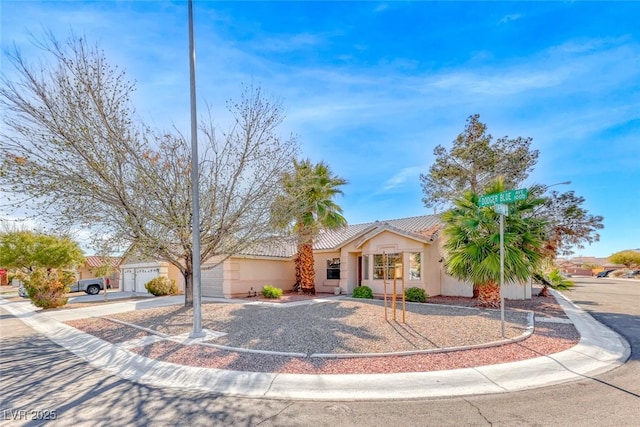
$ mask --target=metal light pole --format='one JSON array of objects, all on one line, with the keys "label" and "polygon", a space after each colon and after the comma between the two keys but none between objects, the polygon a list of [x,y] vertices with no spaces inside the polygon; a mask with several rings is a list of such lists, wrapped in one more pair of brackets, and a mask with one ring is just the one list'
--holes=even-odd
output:
[{"label": "metal light pole", "polygon": [[566,181],[553,184],[543,187],[543,191],[544,189],[546,191],[548,188],[559,185],[569,185],[573,182],[569,180],[570,181]]},{"label": "metal light pole", "polygon": [[195,47],[193,25],[193,7],[192,0],[188,0],[189,51],[190,69],[191,144],[192,153],[191,158],[192,211],[192,274],[193,318],[193,330],[189,336],[191,338],[200,338],[206,336],[202,329],[201,306],[201,286],[200,231],[199,208],[199,184],[197,130],[196,99],[195,64]]}]

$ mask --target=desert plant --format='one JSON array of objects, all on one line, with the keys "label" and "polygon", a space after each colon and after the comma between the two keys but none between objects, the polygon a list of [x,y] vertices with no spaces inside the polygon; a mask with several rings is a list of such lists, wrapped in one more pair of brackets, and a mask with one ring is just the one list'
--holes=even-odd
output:
[{"label": "desert plant", "polygon": [[174,295],[178,293],[178,289],[174,279],[170,279],[164,276],[160,276],[151,280],[145,284],[145,289],[150,293],[155,296],[159,296]]},{"label": "desert plant", "polygon": [[367,286],[359,286],[354,289],[353,294],[353,298],[357,298],[372,299],[373,297],[373,293],[371,288]]},{"label": "desert plant", "polygon": [[51,308],[63,307],[69,299],[64,295],[70,291],[70,286],[75,279],[73,273],[53,269],[37,268],[28,274],[20,275],[19,278],[22,282],[29,298],[35,306],[46,309]]},{"label": "desert plant", "polygon": [[424,289],[415,287],[410,287],[412,288],[407,288],[405,291],[405,298],[407,301],[414,302],[419,302],[423,303],[426,302],[427,296]]},{"label": "desert plant", "polygon": [[549,278],[553,288],[560,290],[565,290],[570,288],[574,286],[574,282],[565,278],[559,271],[558,269],[555,269],[548,274],[548,278]]},{"label": "desert plant", "polygon": [[261,295],[262,293],[263,297],[273,299],[277,299],[281,298],[283,290],[269,285],[267,285],[262,288]]}]

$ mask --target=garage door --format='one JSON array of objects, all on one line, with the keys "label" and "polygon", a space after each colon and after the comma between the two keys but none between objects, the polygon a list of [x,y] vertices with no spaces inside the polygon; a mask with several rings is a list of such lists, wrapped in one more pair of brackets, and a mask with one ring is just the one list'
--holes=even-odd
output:
[{"label": "garage door", "polygon": [[159,276],[159,268],[143,268],[141,269],[136,269],[135,280],[135,292],[140,293],[147,293],[145,286],[145,284],[154,278]]},{"label": "garage door", "polygon": [[126,292],[130,292],[133,291],[134,275],[133,269],[123,269],[122,272],[122,290]]},{"label": "garage door", "polygon": [[123,287],[123,291],[126,291],[140,293],[146,293],[145,284],[152,279],[159,276],[159,268],[155,267],[150,268],[133,268],[123,269],[122,273],[123,275],[122,283]]},{"label": "garage door", "polygon": [[213,268],[203,268],[201,271],[201,294],[205,297],[213,297],[222,298],[224,297],[223,288],[223,265],[221,264]]}]

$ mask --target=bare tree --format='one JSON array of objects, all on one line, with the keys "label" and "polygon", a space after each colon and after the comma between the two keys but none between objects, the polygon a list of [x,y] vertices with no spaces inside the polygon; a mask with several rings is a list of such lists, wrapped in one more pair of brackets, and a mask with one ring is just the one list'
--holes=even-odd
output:
[{"label": "bare tree", "polygon": [[[0,146],[4,154],[0,166],[0,190],[12,194],[12,199],[1,207],[29,206],[39,217],[61,225],[92,227],[100,232],[131,242],[142,255],[165,260],[179,268],[185,279],[185,305],[192,305],[190,143],[178,132],[153,131],[138,119],[130,97],[136,86],[127,80],[123,71],[109,65],[102,50],[73,35],[64,44],[50,36],[39,45],[52,62],[33,68],[16,49],[7,57],[18,77],[14,80],[3,75],[0,90],[0,106],[4,109]],[[217,255],[230,256],[253,246],[271,242],[278,237],[271,226],[270,214],[273,202],[281,191],[280,176],[290,167],[299,150],[295,138],[282,139],[275,133],[284,118],[280,104],[266,99],[258,88],[247,86],[239,102],[228,105],[235,121],[226,132],[218,131],[209,116],[201,126],[205,148],[199,162],[201,204],[201,258],[203,262]]]}]

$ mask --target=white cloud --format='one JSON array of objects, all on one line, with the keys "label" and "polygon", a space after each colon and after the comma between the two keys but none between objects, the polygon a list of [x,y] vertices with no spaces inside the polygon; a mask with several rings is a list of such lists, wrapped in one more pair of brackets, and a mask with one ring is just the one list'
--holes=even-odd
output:
[{"label": "white cloud", "polygon": [[509,14],[504,16],[500,19],[499,24],[505,24],[511,22],[516,21],[522,18],[522,15],[518,13],[514,13],[516,14]]},{"label": "white cloud", "polygon": [[389,6],[387,3],[381,3],[375,6],[377,7],[374,8],[374,12],[377,13],[387,10]]},{"label": "white cloud", "polygon": [[431,81],[427,81],[427,85],[438,89],[459,92],[466,92],[472,94],[495,95],[511,95],[534,89],[555,87],[561,85],[569,76],[568,72],[561,70],[536,72],[532,70],[519,69],[503,70],[496,73],[495,69],[486,69],[476,73],[466,72],[456,72],[436,77]]},{"label": "white cloud", "polygon": [[394,175],[385,182],[382,191],[388,191],[403,185],[408,181],[415,183],[418,179],[420,173],[426,170],[426,167],[421,165],[422,166],[414,166],[406,167],[401,169]]}]

